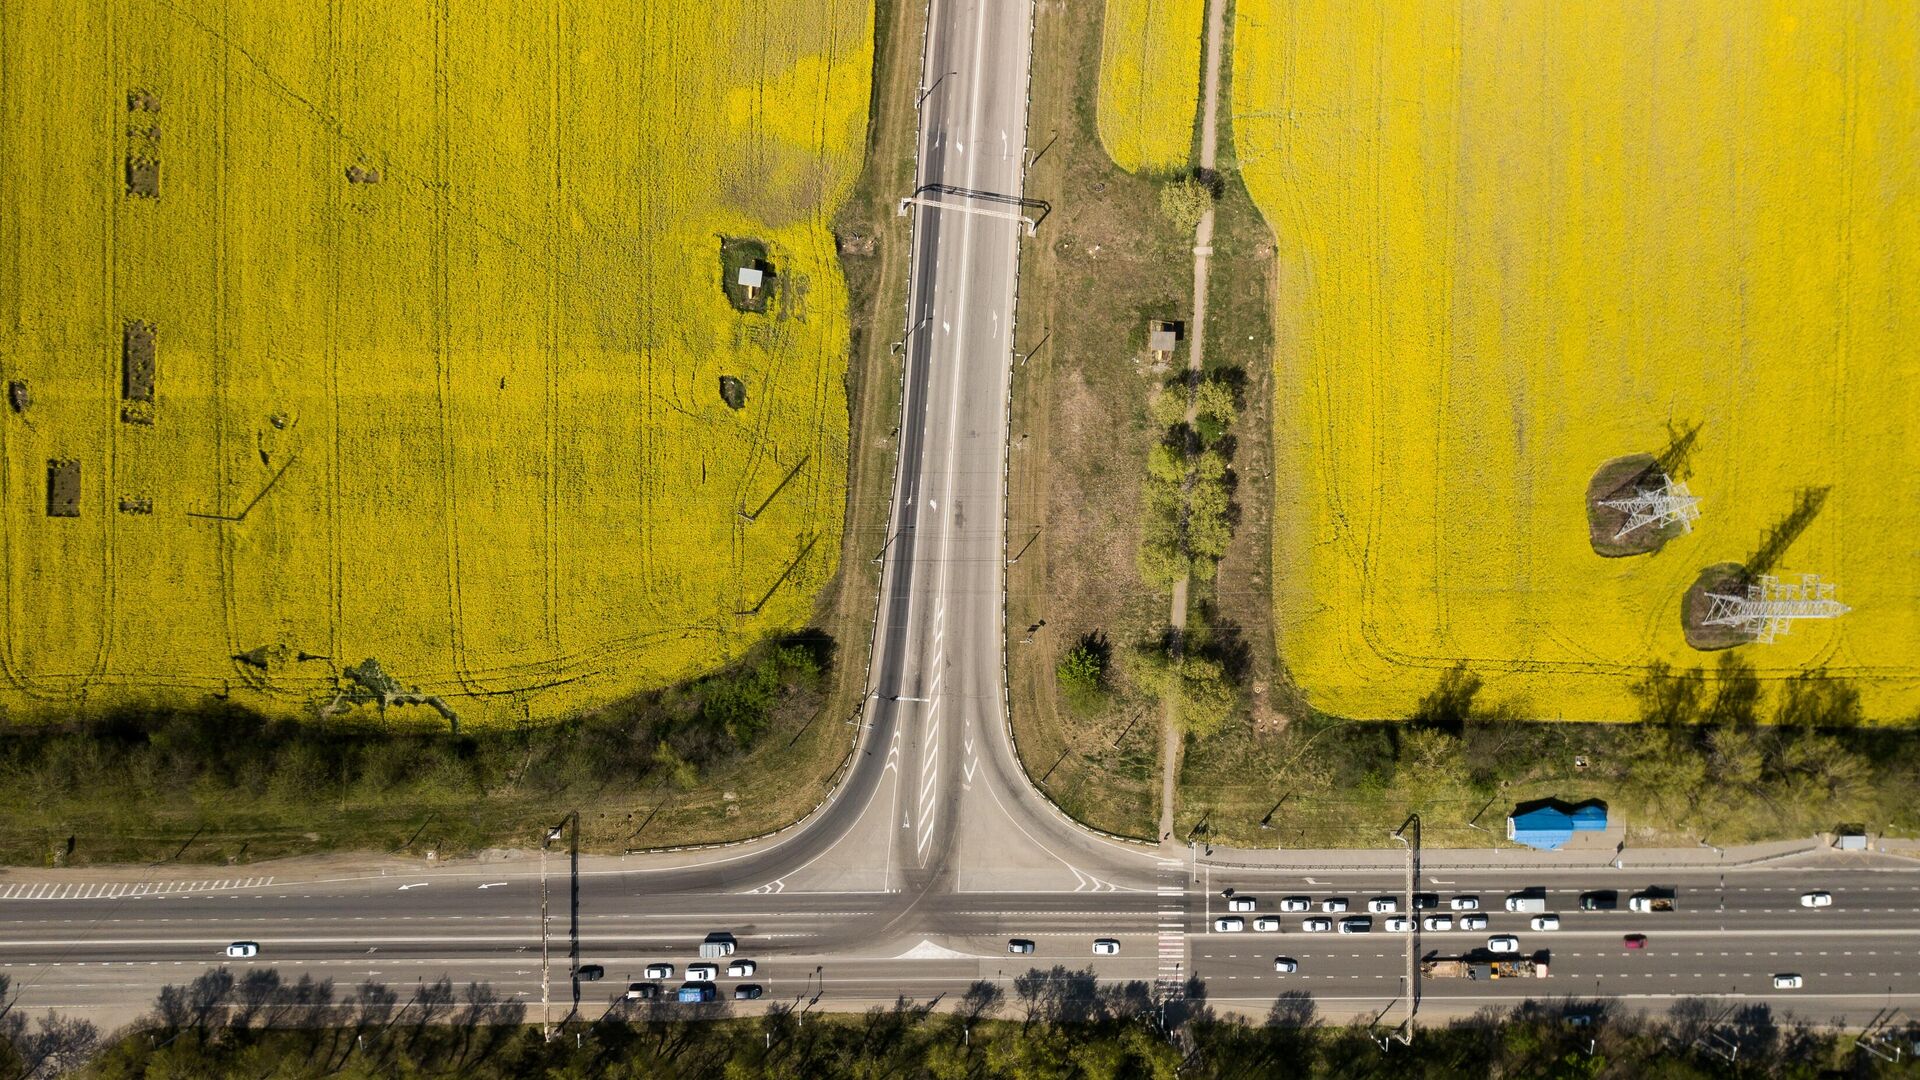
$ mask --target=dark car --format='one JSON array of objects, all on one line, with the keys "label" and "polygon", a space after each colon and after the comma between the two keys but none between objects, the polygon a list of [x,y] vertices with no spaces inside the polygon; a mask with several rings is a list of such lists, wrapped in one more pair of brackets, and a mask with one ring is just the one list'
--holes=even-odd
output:
[{"label": "dark car", "polygon": [[760,998],[763,994],[763,988],[756,984],[743,984],[735,987],[733,995],[735,1000],[751,1000]]},{"label": "dark car", "polygon": [[1647,939],[1644,934],[1634,933],[1625,935],[1623,939],[1623,944],[1626,949],[1633,950],[1640,950],[1646,947]]},{"label": "dark car", "polygon": [[1583,893],[1580,897],[1580,908],[1585,911],[1612,911],[1618,909],[1618,892],[1614,890],[1596,890]]},{"label": "dark car", "polygon": [[1009,954],[1022,955],[1035,953],[1035,942],[1025,939],[1011,939],[1008,943],[1008,950]]},{"label": "dark car", "polygon": [[580,965],[574,972],[575,979],[582,982],[592,982],[597,981],[604,977],[604,967],[597,964]]},{"label": "dark car", "polygon": [[1440,905],[1440,897],[1435,893],[1415,893],[1412,898],[1412,910],[1419,911],[1436,910]]}]

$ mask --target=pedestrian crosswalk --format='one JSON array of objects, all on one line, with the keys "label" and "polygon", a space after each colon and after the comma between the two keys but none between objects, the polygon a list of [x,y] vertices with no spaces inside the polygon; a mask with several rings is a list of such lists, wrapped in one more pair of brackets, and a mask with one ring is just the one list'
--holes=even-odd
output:
[{"label": "pedestrian crosswalk", "polygon": [[1190,876],[1185,863],[1179,860],[1160,860],[1157,888],[1159,898],[1157,924],[1158,967],[1156,981],[1156,994],[1163,999],[1182,997],[1189,973],[1188,936]]},{"label": "pedestrian crosswalk", "polygon": [[101,882],[86,883],[72,882],[30,882],[0,883],[0,901],[60,901],[114,899],[150,896],[170,896],[258,888],[273,884],[272,876],[251,877],[189,881]]}]

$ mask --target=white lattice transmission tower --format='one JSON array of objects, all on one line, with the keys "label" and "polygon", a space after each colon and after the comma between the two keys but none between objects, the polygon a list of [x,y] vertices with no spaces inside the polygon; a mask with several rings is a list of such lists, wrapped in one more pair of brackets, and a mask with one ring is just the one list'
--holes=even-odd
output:
[{"label": "white lattice transmission tower", "polygon": [[1787,633],[1795,620],[1837,618],[1851,609],[1834,598],[1836,586],[1814,574],[1804,574],[1795,579],[1781,579],[1765,575],[1748,584],[1743,595],[1708,593],[1710,606],[1702,625],[1732,627],[1750,635],[1755,642],[1770,643],[1779,635]]},{"label": "white lattice transmission tower", "polygon": [[1651,525],[1662,528],[1677,522],[1685,532],[1691,532],[1692,523],[1699,517],[1698,499],[1691,495],[1685,482],[1676,483],[1669,477],[1663,477],[1660,486],[1651,488],[1637,488],[1631,496],[1601,501],[1599,505],[1626,513],[1627,519],[1613,537],[1617,540],[1638,529]]}]

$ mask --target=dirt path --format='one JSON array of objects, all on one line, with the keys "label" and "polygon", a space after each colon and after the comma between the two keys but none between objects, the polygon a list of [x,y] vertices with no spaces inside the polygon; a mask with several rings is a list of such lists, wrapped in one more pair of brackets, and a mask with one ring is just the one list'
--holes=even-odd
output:
[{"label": "dirt path", "polygon": [[[1199,166],[1203,174],[1211,174],[1216,162],[1218,103],[1225,25],[1225,10],[1229,0],[1213,0],[1208,4],[1206,65]],[[1189,341],[1188,371],[1196,376],[1202,371],[1208,280],[1215,214],[1210,207],[1197,225],[1194,250],[1194,299]],[[1179,843],[1173,835],[1176,781],[1183,740],[1172,701],[1163,712],[1162,779],[1160,826],[1162,845],[1178,848]],[[1180,655],[1187,614],[1189,583],[1184,577],[1174,585],[1171,603],[1172,651],[1176,658]],[[1191,428],[1196,418],[1195,403],[1190,402],[1185,421]]]}]

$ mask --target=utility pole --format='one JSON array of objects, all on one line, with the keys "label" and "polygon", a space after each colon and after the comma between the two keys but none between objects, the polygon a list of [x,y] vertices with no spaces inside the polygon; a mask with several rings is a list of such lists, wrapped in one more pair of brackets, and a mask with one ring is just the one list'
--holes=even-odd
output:
[{"label": "utility pole", "polygon": [[540,913],[542,960],[542,983],[541,1016],[543,1040],[550,1042],[552,1037],[550,1017],[550,955],[549,932],[549,898],[547,864],[547,855],[550,844],[560,838],[564,824],[550,827],[544,834],[540,846]]}]

